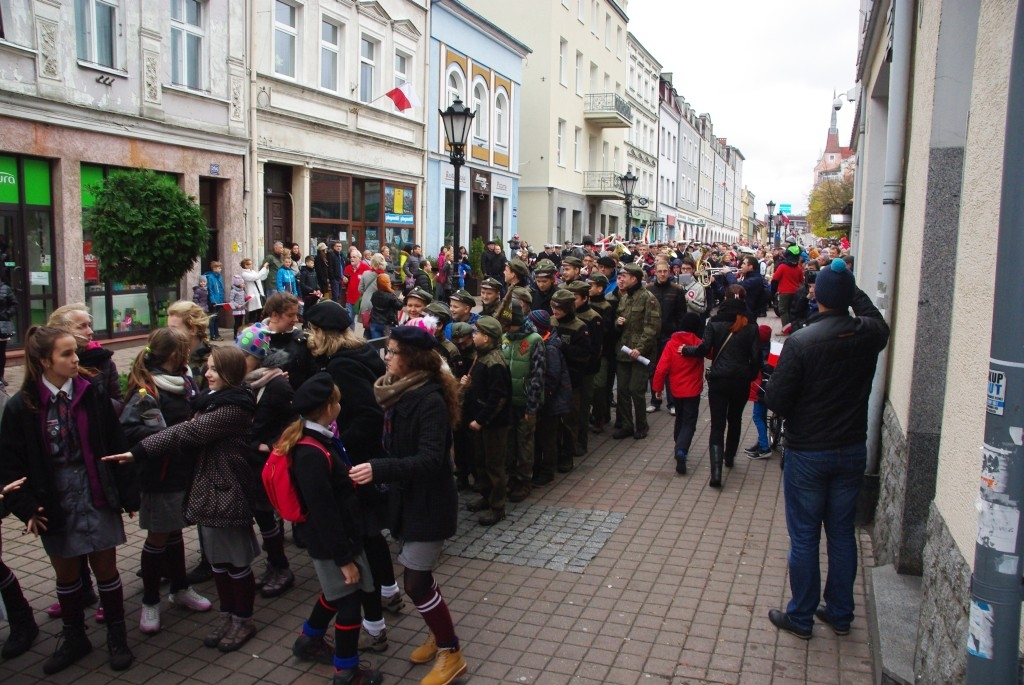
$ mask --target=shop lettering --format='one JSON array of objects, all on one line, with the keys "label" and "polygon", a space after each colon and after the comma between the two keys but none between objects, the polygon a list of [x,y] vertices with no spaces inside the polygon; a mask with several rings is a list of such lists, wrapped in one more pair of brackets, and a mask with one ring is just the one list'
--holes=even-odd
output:
[{"label": "shop lettering", "polygon": [[17,183],[16,177],[12,174],[8,172],[0,172],[0,185],[8,184],[9,185],[16,185]]}]

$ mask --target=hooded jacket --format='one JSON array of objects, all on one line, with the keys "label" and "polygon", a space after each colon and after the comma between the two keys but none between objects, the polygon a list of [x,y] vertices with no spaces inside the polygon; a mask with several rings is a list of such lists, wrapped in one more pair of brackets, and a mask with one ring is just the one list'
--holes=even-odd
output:
[{"label": "hooded jacket", "polygon": [[341,439],[354,463],[361,463],[380,455],[383,426],[383,410],[376,402],[373,389],[374,382],[385,373],[386,367],[378,352],[368,345],[363,344],[354,348],[340,349],[332,356],[314,358],[314,370],[328,372],[343,394],[341,410],[337,418],[337,425]]}]

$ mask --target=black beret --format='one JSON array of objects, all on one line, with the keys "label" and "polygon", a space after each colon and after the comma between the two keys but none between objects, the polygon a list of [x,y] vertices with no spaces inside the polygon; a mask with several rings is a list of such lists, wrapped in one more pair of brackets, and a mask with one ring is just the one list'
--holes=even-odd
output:
[{"label": "black beret", "polygon": [[351,327],[352,320],[346,308],[334,301],[325,299],[308,310],[305,316],[305,321],[321,329],[335,331],[343,331]]},{"label": "black beret", "polygon": [[617,266],[616,262],[613,258],[606,256],[601,256],[597,261],[597,265],[609,268],[614,268]]},{"label": "black beret", "polygon": [[325,372],[320,372],[307,379],[295,392],[292,402],[292,408],[295,413],[308,417],[310,413],[315,412],[325,406],[334,391],[335,384],[331,376]]},{"label": "black beret", "polygon": [[393,328],[390,335],[390,339],[398,341],[403,345],[429,350],[438,346],[438,340],[426,330],[417,326],[404,325]]}]

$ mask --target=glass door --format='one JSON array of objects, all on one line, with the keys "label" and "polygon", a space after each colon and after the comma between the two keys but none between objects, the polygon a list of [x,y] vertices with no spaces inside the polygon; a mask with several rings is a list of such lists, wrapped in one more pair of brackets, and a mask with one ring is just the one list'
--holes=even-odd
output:
[{"label": "glass door", "polygon": [[27,274],[20,247],[17,210],[9,209],[0,209],[0,279],[13,289],[17,302],[13,319],[15,334],[9,345],[20,347],[23,343],[24,332],[29,326],[27,312]]}]

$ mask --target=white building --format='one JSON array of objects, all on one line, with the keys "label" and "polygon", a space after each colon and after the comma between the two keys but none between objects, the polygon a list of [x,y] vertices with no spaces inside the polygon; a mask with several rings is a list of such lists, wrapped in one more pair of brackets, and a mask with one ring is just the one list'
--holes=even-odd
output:
[{"label": "white building", "polygon": [[661,65],[631,33],[627,33],[628,72],[626,92],[633,115],[633,125],[626,135],[626,156],[624,173],[633,173],[638,179],[634,192],[633,208],[631,213],[633,222],[632,230],[622,234],[625,238],[640,237],[646,234],[653,240],[656,236],[659,172],[658,168],[660,127],[659,84]]},{"label": "white building", "polygon": [[680,138],[683,102],[672,86],[672,73],[662,73],[659,78],[659,134],[657,212],[658,229],[654,238],[669,240],[682,239],[680,168],[680,157],[683,151],[683,144]]}]

